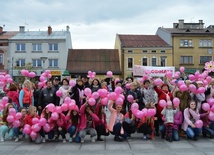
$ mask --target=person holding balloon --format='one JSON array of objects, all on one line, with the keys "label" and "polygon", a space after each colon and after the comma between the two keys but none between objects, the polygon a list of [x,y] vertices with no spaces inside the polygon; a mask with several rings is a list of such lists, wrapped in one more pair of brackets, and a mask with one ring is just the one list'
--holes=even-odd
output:
[{"label": "person holding balloon", "polygon": [[70,136],[69,143],[72,143],[73,141],[77,143],[81,142],[80,141],[79,133],[78,129],[79,131],[80,120],[79,109],[77,105],[76,105],[73,110],[69,110],[66,116],[67,123],[66,126],[67,132],[68,132]]},{"label": "person holding balloon", "polygon": [[101,84],[99,80],[97,79],[93,79],[92,83],[91,84],[91,89],[92,93],[95,92],[97,92],[100,88],[101,90]]},{"label": "person holding balloon", "polygon": [[19,94],[17,90],[17,87],[15,83],[11,83],[9,87],[9,89],[7,93],[7,96],[11,98],[12,99],[12,103],[13,103],[16,110],[17,112],[20,106],[19,103]]},{"label": "person holding balloon", "polygon": [[18,142],[19,140],[19,134],[22,134],[24,126],[24,121],[27,114],[27,109],[24,107],[20,108],[19,109],[20,114],[21,112],[20,125],[19,127],[15,127],[15,125],[12,129],[14,134],[15,140],[15,142]]},{"label": "person holding balloon", "polygon": [[0,130],[1,142],[4,142],[5,140],[5,136],[7,132],[9,132],[8,137],[11,138],[12,138],[14,134],[13,131],[12,129],[11,131],[12,126],[12,122],[13,120],[10,121],[7,119],[10,114],[10,109],[14,109],[15,111],[14,106],[12,103],[10,103],[8,104],[7,105],[3,111],[2,115],[0,116],[0,120],[3,120],[0,123]]},{"label": "person holding balloon", "polygon": [[33,95],[32,86],[31,82],[29,80],[25,80],[23,84],[23,88],[20,92],[19,95],[19,99],[20,107],[24,107],[28,108],[29,106],[34,105],[34,99]]},{"label": "person holding balloon", "polygon": [[71,86],[69,86],[69,80],[65,78],[62,80],[62,85],[59,89],[60,92],[61,90],[62,95],[60,97],[60,101],[59,105],[62,105],[66,97],[70,97],[70,94],[69,94],[71,90]]},{"label": "person holding balloon", "polygon": [[202,130],[202,127],[203,123],[200,119],[199,109],[198,111],[196,101],[192,100],[189,103],[188,107],[184,110],[184,120],[182,125],[182,129],[186,132],[187,136],[187,138],[192,139],[196,141],[197,141],[198,137]]}]

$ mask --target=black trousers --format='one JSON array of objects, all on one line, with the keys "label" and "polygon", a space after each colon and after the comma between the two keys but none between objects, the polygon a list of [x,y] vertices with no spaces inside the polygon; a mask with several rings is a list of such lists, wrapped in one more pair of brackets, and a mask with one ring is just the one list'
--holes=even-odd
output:
[{"label": "black trousers", "polygon": [[100,137],[101,135],[108,136],[109,134],[109,132],[106,132],[106,128],[105,128],[104,124],[102,124],[95,127],[95,128],[97,132],[97,137]]}]

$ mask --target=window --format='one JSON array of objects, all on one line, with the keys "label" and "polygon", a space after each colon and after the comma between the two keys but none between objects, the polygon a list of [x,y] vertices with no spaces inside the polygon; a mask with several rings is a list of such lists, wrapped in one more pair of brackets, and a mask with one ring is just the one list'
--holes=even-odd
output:
[{"label": "window", "polygon": [[143,53],[147,53],[147,50],[143,50]]},{"label": "window", "polygon": [[3,65],[3,54],[0,54],[0,65]]},{"label": "window", "polygon": [[42,51],[42,44],[33,44],[33,51]]},{"label": "window", "polygon": [[151,66],[157,66],[157,58],[151,58]]},{"label": "window", "polygon": [[142,58],[142,66],[148,66],[148,62],[146,61],[149,59],[145,58]]},{"label": "window", "polygon": [[58,67],[58,59],[49,59],[49,67]]},{"label": "window", "polygon": [[25,44],[16,44],[16,51],[25,51]]},{"label": "window", "polygon": [[132,53],[133,51],[132,50],[128,50],[128,53]]},{"label": "window", "polygon": [[212,61],[212,56],[200,56],[200,64],[205,64],[207,62]]},{"label": "window", "polygon": [[42,61],[39,59],[33,59],[33,60],[32,64],[33,62],[33,67],[42,67]]},{"label": "window", "polygon": [[49,51],[58,51],[58,44],[49,44]]},{"label": "window", "polygon": [[133,68],[133,58],[128,58],[128,68]]},{"label": "window", "polygon": [[24,67],[25,65],[25,59],[20,59],[16,61],[16,66],[19,67]]},{"label": "window", "polygon": [[184,39],[186,40],[182,39],[180,41],[180,47],[192,47],[193,45],[193,43],[191,39]]},{"label": "window", "polygon": [[156,53],[156,50],[153,50],[150,52],[155,53]]},{"label": "window", "polygon": [[207,39],[201,39],[199,42],[199,47],[212,47],[212,40],[211,39],[205,40]]},{"label": "window", "polygon": [[166,57],[162,56],[164,57],[160,57],[160,64],[162,67],[166,66]]},{"label": "window", "polygon": [[165,53],[165,50],[161,50],[161,53]]},{"label": "window", "polygon": [[181,56],[180,59],[180,63],[183,64],[193,64],[193,57],[191,56]]}]

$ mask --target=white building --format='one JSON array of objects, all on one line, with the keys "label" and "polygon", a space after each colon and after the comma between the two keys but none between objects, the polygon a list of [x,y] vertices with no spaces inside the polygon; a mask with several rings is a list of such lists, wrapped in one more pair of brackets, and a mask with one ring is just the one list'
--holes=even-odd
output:
[{"label": "white building", "polygon": [[13,37],[9,39],[9,56],[11,64],[10,63],[9,73],[13,76],[16,81],[20,75],[20,70],[29,64],[32,64],[33,69],[31,70],[35,71],[37,76],[40,76],[42,72],[47,69],[51,71],[51,75],[60,77],[63,72],[66,68],[68,52],[68,49],[72,49],[71,37],[69,29],[69,26],[66,27],[66,31],[52,31],[52,28],[49,26],[47,31],[25,31],[25,26],[20,26],[18,34]]}]

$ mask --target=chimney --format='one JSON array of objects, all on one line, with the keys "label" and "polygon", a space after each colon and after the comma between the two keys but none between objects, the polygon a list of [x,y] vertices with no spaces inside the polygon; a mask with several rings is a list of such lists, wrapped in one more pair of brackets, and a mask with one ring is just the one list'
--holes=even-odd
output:
[{"label": "chimney", "polygon": [[70,28],[67,24],[66,29],[66,31],[69,32]]},{"label": "chimney", "polygon": [[203,20],[199,20],[199,29],[203,29],[204,27],[204,25]]},{"label": "chimney", "polygon": [[49,36],[52,32],[52,30],[51,26],[48,26],[48,34]]},{"label": "chimney", "polygon": [[3,27],[0,26],[0,34],[4,33],[3,32]]},{"label": "chimney", "polygon": [[25,31],[25,26],[19,26],[19,32],[24,33]]},{"label": "chimney", "polygon": [[181,29],[185,28],[184,27],[184,20],[183,19],[179,19],[179,24],[178,28]]}]

